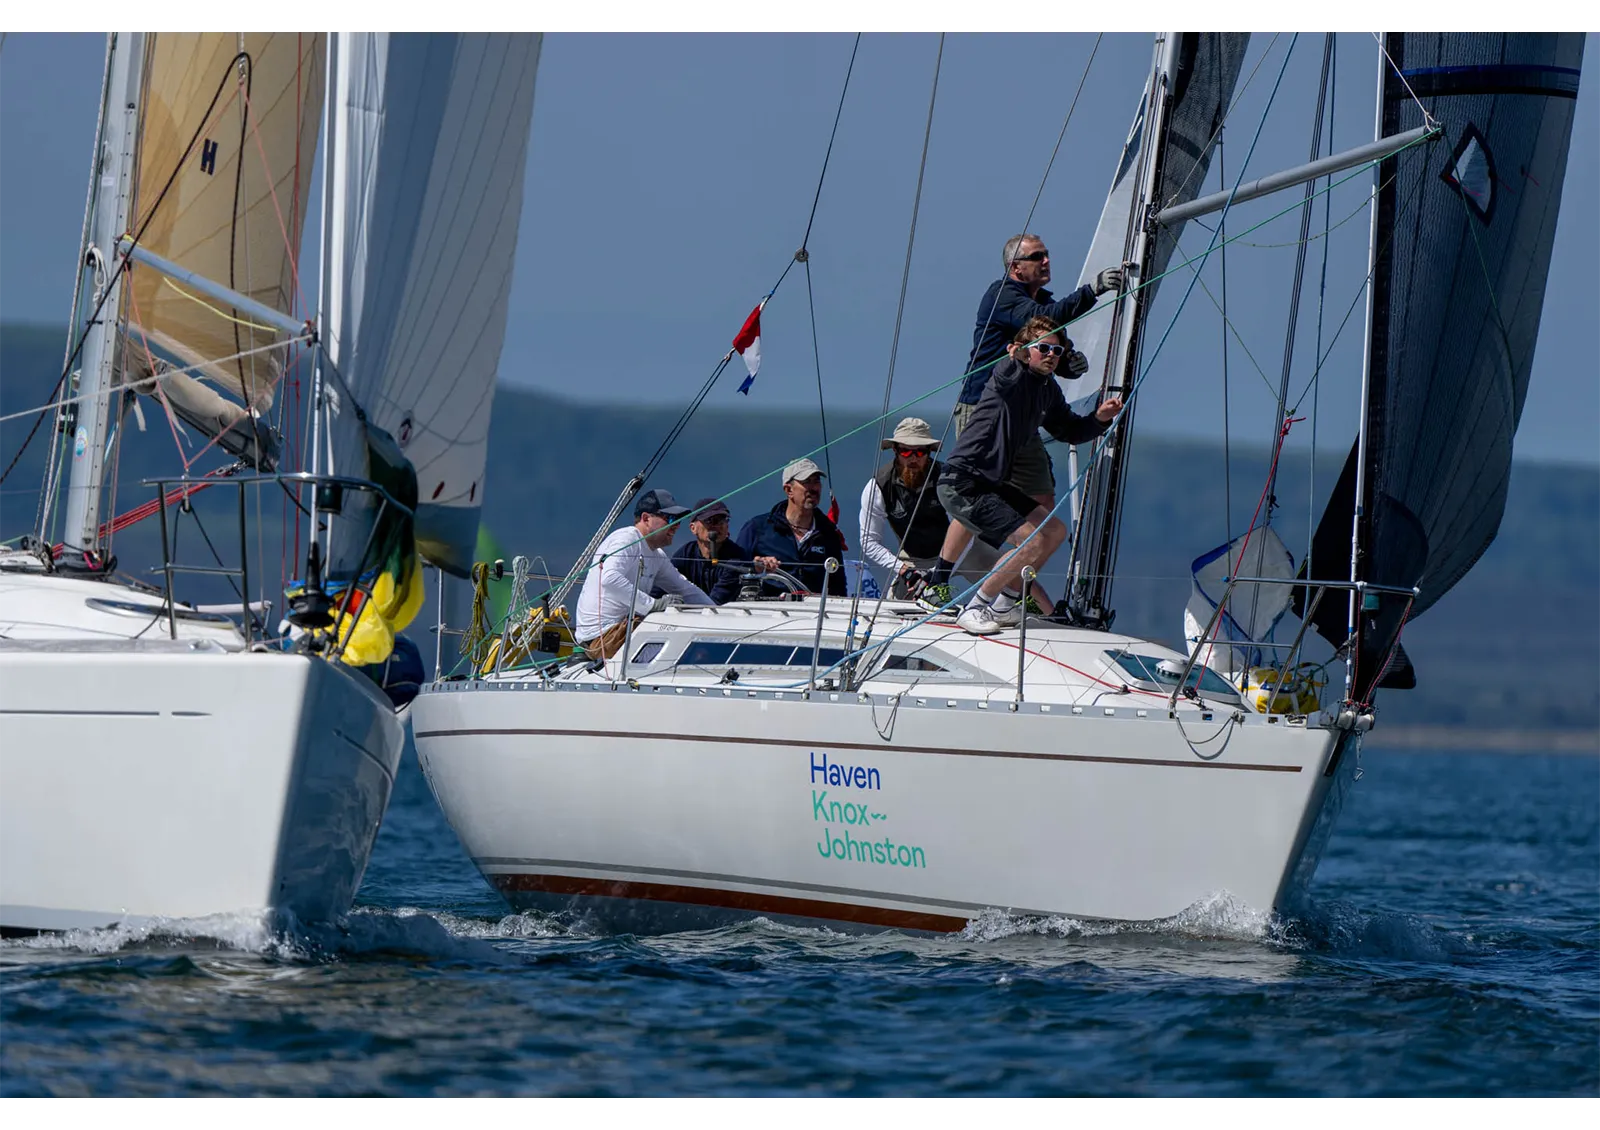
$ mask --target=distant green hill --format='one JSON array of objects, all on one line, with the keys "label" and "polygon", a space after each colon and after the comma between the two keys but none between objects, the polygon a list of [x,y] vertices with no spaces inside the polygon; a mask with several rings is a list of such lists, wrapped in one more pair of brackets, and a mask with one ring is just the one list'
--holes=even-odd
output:
[{"label": "distant green hill", "polygon": [[[1406,630],[1405,643],[1419,671],[1418,689],[1382,698],[1386,721],[1500,730],[1600,728],[1600,472],[1594,468],[1518,462],[1500,535],[1466,580]],[[502,386],[498,391],[484,495],[484,521],[506,553],[540,554],[557,573],[567,567],[626,482],[657,446],[678,414],[674,409],[585,403]],[[1135,443],[1115,600],[1118,629],[1172,642],[1180,635],[1191,559],[1243,530],[1258,499],[1267,469],[1266,448],[1234,448],[1231,468],[1232,522],[1224,520],[1224,457],[1221,445],[1140,434]],[[776,468],[823,442],[817,413],[772,411],[733,395],[730,381],[689,424],[652,482],[688,501],[758,482],[730,498],[735,527],[781,498]],[[60,370],[62,334],[28,327],[0,326],[0,416],[43,402]],[[1331,445],[1315,469],[1317,503],[1308,514],[1309,459],[1290,453],[1280,467],[1275,524],[1298,559],[1309,523],[1336,477],[1345,448]],[[176,470],[171,437],[158,411],[146,405],[147,433],[131,437],[122,468],[121,507],[151,497],[135,485],[140,478]],[[824,456],[840,496],[841,524],[854,547],[859,491],[877,460],[875,425]],[[45,444],[38,440],[0,490],[0,537],[25,532],[32,521]],[[115,549],[126,568],[146,567],[158,554],[153,520],[120,535]],[[0,464],[9,463],[31,420],[0,424]],[[827,418],[832,438],[864,424],[866,414],[842,412]],[[284,517],[268,506],[266,546],[277,544],[272,525]],[[942,411],[922,410],[937,432],[945,426]],[[1057,479],[1065,483],[1065,449],[1057,449]],[[1046,573],[1046,584],[1058,596],[1061,578]]]}]

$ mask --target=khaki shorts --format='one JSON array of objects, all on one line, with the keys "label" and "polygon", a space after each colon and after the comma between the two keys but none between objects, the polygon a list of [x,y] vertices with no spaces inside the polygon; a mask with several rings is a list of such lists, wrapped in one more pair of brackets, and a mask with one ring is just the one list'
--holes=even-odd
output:
[{"label": "khaki shorts", "polygon": [[[1052,461],[1036,429],[1033,434],[1023,441],[1015,456],[1009,483],[1029,496],[1054,496],[1055,484]],[[958,436],[969,420],[976,405],[958,403],[954,415],[954,432]]]},{"label": "khaki shorts", "polygon": [[[591,660],[610,659],[625,645],[629,631],[628,621],[621,621],[610,626],[596,638],[578,645]],[[642,621],[644,617],[634,617],[633,626],[637,627]]]}]

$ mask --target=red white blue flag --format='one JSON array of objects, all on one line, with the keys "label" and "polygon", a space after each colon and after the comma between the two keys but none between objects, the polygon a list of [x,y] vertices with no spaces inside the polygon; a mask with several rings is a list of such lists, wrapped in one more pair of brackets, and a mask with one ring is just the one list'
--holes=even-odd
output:
[{"label": "red white blue flag", "polygon": [[747,395],[759,370],[761,361],[760,332],[760,315],[765,302],[765,298],[750,314],[732,343],[734,350],[741,356],[748,373],[738,391],[743,394]]}]

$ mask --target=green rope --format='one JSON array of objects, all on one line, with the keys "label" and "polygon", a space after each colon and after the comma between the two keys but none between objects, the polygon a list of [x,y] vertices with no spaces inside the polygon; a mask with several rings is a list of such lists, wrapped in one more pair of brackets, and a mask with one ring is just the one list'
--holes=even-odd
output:
[{"label": "green rope", "polygon": [[[997,358],[936,386],[834,438],[827,446],[839,444],[877,426],[890,417],[905,412],[913,406],[963,383],[967,378],[990,368],[1001,359]],[[1125,293],[1134,294],[1154,285],[1168,276],[1197,263],[1203,265],[1207,258],[1222,246],[1232,243],[1305,206],[1301,199],[1225,241],[1208,247],[1205,252],[1169,266],[1167,270],[1141,282]],[[1385,157],[1357,166],[1350,174],[1319,189],[1314,195],[1322,195],[1371,171],[1383,161],[1435,139],[1441,131],[1436,131],[1418,138]],[[782,470],[791,460],[787,460],[718,497],[718,501],[725,501],[751,489]],[[1114,303],[1100,304],[1062,323],[1040,338],[1051,336],[1071,325],[1100,311],[1111,309]],[[1130,399],[1151,372],[1147,365],[1128,394]],[[800,457],[810,458],[824,451],[820,445]],[[689,516],[673,520],[669,525],[675,526],[686,521]],[[552,585],[540,596],[548,596],[556,590]],[[587,568],[592,569],[598,563],[591,563]]]}]

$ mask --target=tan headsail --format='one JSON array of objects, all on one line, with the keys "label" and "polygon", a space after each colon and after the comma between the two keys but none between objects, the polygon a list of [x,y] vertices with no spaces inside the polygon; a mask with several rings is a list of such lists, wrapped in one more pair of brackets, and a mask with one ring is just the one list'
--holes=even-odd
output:
[{"label": "tan headsail", "polygon": [[[137,224],[154,212],[140,245],[185,268],[291,315],[297,304],[295,271],[323,103],[326,36],[320,33],[164,33],[150,37],[137,162]],[[130,382],[150,375],[145,341],[186,365],[202,365],[205,378],[260,412],[270,406],[286,359],[278,349],[228,361],[218,360],[279,342],[283,336],[155,271],[135,270],[128,304],[129,336],[124,350]],[[242,415],[240,407],[181,373],[162,381],[164,393],[192,421],[227,428]],[[163,201],[156,201],[198,130],[198,138]]]}]

